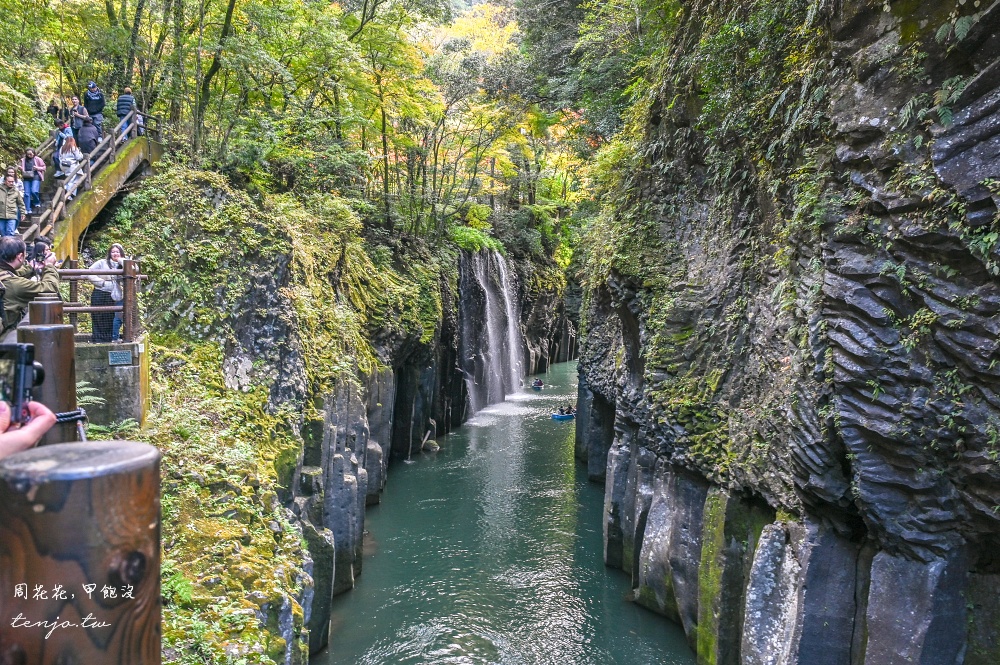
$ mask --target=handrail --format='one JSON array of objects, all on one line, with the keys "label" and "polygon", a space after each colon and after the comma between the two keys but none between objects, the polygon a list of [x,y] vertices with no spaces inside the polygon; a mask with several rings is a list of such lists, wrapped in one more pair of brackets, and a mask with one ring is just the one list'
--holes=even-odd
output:
[{"label": "handrail", "polygon": [[[41,216],[25,230],[21,237],[27,242],[33,240],[39,235],[44,235],[61,219],[65,218],[68,198],[77,194],[81,189],[90,190],[93,184],[93,177],[96,172],[116,159],[119,142],[125,137],[134,138],[138,136],[139,125],[137,120],[139,116],[156,124],[154,128],[144,120],[144,131],[155,136],[159,134],[160,119],[133,108],[130,112],[121,118],[118,123],[107,132],[92,152],[85,154],[84,158],[69,172],[65,174],[65,183],[71,183],[69,188],[63,183],[57,184],[56,190]],[[55,132],[35,151],[36,155],[47,161],[56,154],[55,147]]]},{"label": "handrail", "polygon": [[[132,259],[123,259],[123,269],[104,269],[78,268],[78,260],[70,259],[67,263],[67,268],[58,269],[60,281],[70,281],[70,299],[64,303],[64,309],[70,316],[70,323],[76,327],[78,322],[78,313],[113,313],[121,312],[123,322],[122,339],[125,343],[134,341],[139,332],[138,309],[136,281],[149,278],[148,276],[140,274],[138,262]],[[123,276],[122,291],[123,305],[92,306],[80,301],[79,282],[90,276]]]}]

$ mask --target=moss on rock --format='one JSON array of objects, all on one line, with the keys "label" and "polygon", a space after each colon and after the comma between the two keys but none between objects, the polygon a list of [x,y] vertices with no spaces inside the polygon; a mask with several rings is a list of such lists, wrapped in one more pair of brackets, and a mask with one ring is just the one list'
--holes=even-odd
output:
[{"label": "moss on rock", "polygon": [[[249,196],[218,174],[171,166],[124,199],[112,222],[89,239],[100,255],[110,242],[120,242],[139,258],[151,281],[141,300],[142,320],[150,330],[153,406],[143,430],[118,432],[156,445],[163,453],[164,661],[186,663],[307,663],[308,643],[301,601],[313,581],[304,569],[310,555],[298,522],[283,503],[303,454],[318,455],[315,404],[342,382],[355,383],[387,363],[385,339],[407,339],[425,345],[437,336],[448,276],[441,263],[419,247],[394,251],[366,243],[358,214],[336,196]],[[406,254],[422,254],[419,260],[406,261]]]}]

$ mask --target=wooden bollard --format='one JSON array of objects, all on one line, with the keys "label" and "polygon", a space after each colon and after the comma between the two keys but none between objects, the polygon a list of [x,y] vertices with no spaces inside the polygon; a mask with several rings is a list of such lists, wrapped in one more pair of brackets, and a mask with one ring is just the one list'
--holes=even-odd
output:
[{"label": "wooden bollard", "polygon": [[159,450],[146,444],[123,441],[67,443],[40,447],[0,460],[0,665],[157,665],[161,664]]},{"label": "wooden bollard", "polygon": [[[45,371],[45,379],[40,387],[35,389],[34,399],[44,404],[56,413],[70,412],[77,409],[76,377],[75,368],[75,342],[73,325],[63,323],[63,302],[40,296],[29,304],[29,318],[32,324],[19,326],[17,332],[18,342],[34,344],[35,360],[40,363]],[[41,446],[78,440],[76,423],[56,423],[41,440]]]}]

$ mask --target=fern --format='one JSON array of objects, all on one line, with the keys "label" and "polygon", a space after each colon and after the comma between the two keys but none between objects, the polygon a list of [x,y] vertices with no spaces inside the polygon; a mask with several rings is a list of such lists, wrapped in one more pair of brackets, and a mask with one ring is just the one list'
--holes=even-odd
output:
[{"label": "fern", "polygon": [[86,381],[80,381],[76,383],[77,401],[78,407],[97,406],[102,406],[106,404],[106,400],[98,394],[98,389]]},{"label": "fern", "polygon": [[942,107],[938,109],[938,116],[942,125],[947,126],[952,124],[953,120],[953,113],[950,108],[946,107]]},{"label": "fern", "polygon": [[122,421],[113,423],[107,426],[88,424],[87,431],[88,438],[93,439],[118,439],[125,438],[133,434],[139,427],[139,423],[130,417]]},{"label": "fern", "polygon": [[971,29],[978,19],[978,14],[974,15],[963,16],[956,21],[954,32],[956,41],[960,42],[967,36]]}]

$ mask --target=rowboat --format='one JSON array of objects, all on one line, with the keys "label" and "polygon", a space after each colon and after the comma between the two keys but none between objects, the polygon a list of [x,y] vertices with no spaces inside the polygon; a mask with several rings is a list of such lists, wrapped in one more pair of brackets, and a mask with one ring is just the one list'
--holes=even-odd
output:
[{"label": "rowboat", "polygon": [[575,418],[575,414],[567,414],[551,413],[551,419],[559,421],[564,421],[571,420]]}]

